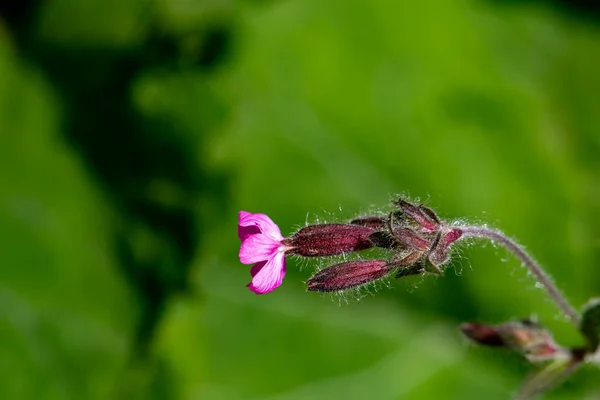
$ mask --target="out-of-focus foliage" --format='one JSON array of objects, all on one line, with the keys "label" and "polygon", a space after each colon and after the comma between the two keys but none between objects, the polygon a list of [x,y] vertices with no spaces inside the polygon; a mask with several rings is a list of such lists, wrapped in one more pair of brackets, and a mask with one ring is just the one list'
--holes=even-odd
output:
[{"label": "out-of-focus foliage", "polygon": [[[386,207],[391,195],[402,192],[425,200],[443,216],[491,224],[514,236],[534,254],[578,307],[600,292],[600,24],[592,9],[566,7],[562,1],[423,0],[418,2],[321,0],[236,1],[118,0],[15,0],[0,7],[0,355],[0,399],[126,398],[187,399],[350,399],[509,398],[530,371],[517,357],[468,346],[456,329],[461,321],[499,322],[535,314],[563,345],[584,344],[512,258],[493,246],[464,248],[443,278],[397,280],[363,291],[363,299],[306,293],[303,283],[317,264],[290,260],[284,285],[269,295],[256,296],[246,289],[250,270],[237,261],[236,213],[241,209],[269,214],[286,235],[310,220],[339,221]],[[589,367],[546,397],[552,400],[599,396],[598,371]]]},{"label": "out-of-focus foliage", "polygon": [[109,227],[114,217],[101,191],[91,182],[77,159],[60,139],[57,130],[57,108],[48,87],[33,70],[13,58],[5,48],[0,56],[0,123],[3,132],[0,136],[0,182],[1,187],[0,228],[2,263],[0,270],[0,346],[2,357],[0,371],[5,378],[0,388],[0,397],[5,399],[34,398],[109,398],[126,366],[132,346],[129,336],[139,315],[135,302],[123,280],[110,246]]}]

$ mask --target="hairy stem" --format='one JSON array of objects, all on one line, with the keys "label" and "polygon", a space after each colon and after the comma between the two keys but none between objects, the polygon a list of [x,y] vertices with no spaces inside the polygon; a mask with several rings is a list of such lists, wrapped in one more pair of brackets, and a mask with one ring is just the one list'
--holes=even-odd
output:
[{"label": "hairy stem", "polygon": [[488,239],[496,242],[500,244],[517,257],[529,270],[543,287],[562,313],[569,318],[571,322],[577,326],[580,325],[581,317],[575,309],[568,301],[558,288],[550,277],[544,270],[521,246],[501,232],[482,226],[461,226],[457,227],[463,231],[463,238],[468,237],[472,237]]}]

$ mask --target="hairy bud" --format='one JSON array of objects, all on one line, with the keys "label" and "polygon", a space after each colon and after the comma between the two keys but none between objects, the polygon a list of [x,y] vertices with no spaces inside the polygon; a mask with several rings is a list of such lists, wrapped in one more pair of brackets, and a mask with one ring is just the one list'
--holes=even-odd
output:
[{"label": "hairy bud", "polygon": [[399,242],[403,244],[408,248],[414,250],[422,251],[426,251],[430,249],[430,245],[429,241],[423,238],[409,228],[398,228],[393,231],[394,236]]},{"label": "hairy bud", "polygon": [[351,261],[339,263],[322,270],[310,278],[307,282],[308,290],[312,291],[329,292],[343,290],[358,286],[366,283],[374,281],[386,275],[390,270],[386,267],[388,263],[386,260],[370,260],[366,261]]},{"label": "hairy bud", "polygon": [[565,354],[565,350],[556,344],[548,331],[537,323],[527,319],[526,320],[505,323],[493,326],[471,323],[463,324],[461,327],[462,332],[470,339],[482,345],[509,348],[525,356],[528,360],[533,362],[542,361],[555,358],[559,355]]},{"label": "hairy bud", "polygon": [[463,323],[460,328],[463,334],[473,341],[481,345],[493,347],[506,347],[506,344],[502,337],[499,333],[495,328],[491,326],[474,323]]},{"label": "hairy bud", "polygon": [[462,232],[459,228],[454,228],[445,232],[440,232],[432,244],[430,252],[428,256],[429,261],[435,266],[437,267],[447,262],[449,258],[449,249],[452,244],[462,236]]},{"label": "hairy bud", "polygon": [[399,199],[396,203],[404,213],[425,230],[431,232],[437,230],[440,224],[440,222],[436,214],[430,209],[421,205],[414,205],[409,203],[402,199]]},{"label": "hairy bud", "polygon": [[329,256],[368,249],[374,247],[374,243],[368,237],[376,231],[372,228],[353,224],[319,224],[308,226],[300,230],[290,238],[282,240],[282,244],[290,247],[289,253],[309,257]]}]

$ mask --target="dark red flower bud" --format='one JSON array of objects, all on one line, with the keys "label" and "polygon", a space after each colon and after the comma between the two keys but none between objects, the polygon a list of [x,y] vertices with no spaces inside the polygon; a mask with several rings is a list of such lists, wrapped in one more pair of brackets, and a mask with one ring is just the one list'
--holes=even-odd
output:
[{"label": "dark red flower bud", "polygon": [[313,276],[308,280],[308,290],[324,292],[329,292],[343,290],[358,286],[366,283],[374,281],[386,275],[390,270],[386,267],[388,263],[386,260],[370,260],[366,261],[353,261],[343,262],[324,269]]},{"label": "dark red flower bud", "polygon": [[395,237],[400,243],[404,244],[408,248],[413,250],[424,251],[428,251],[431,245],[429,241],[420,236],[412,230],[408,228],[398,228],[393,231]]},{"label": "dark red flower bud", "polygon": [[291,247],[288,253],[309,257],[329,256],[368,249],[375,246],[368,237],[376,231],[369,227],[359,225],[347,224],[319,224],[308,226],[300,230],[290,238],[282,240],[282,244]]},{"label": "dark red flower bud", "polygon": [[494,327],[475,323],[463,323],[460,328],[462,332],[465,336],[481,345],[495,347],[505,347],[506,345],[502,337]]},{"label": "dark red flower bud", "polygon": [[404,199],[399,199],[396,203],[406,215],[415,221],[419,225],[424,229],[428,231],[435,231],[439,226],[440,222],[436,214],[430,209],[421,205],[414,205],[403,200]]}]

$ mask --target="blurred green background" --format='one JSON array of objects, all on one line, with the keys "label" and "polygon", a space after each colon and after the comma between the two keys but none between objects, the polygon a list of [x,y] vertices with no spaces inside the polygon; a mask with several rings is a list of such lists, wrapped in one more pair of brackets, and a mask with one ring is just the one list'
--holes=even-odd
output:
[{"label": "blurred green background", "polygon": [[[0,399],[507,399],[531,369],[514,355],[470,346],[456,329],[463,320],[494,323],[535,314],[566,346],[583,342],[514,259],[492,245],[462,248],[444,277],[393,281],[356,299],[307,293],[303,284],[316,265],[291,260],[283,287],[258,297],[248,290],[249,267],[238,263],[237,211],[268,213],[287,235],[310,220],[338,221],[385,207],[395,193],[424,199],[445,218],[492,224],[520,240],[551,273],[577,307],[600,292],[600,8],[596,2],[467,0],[374,1],[336,0],[10,0],[0,4]],[[600,399],[600,371],[587,367],[547,399]]]}]

